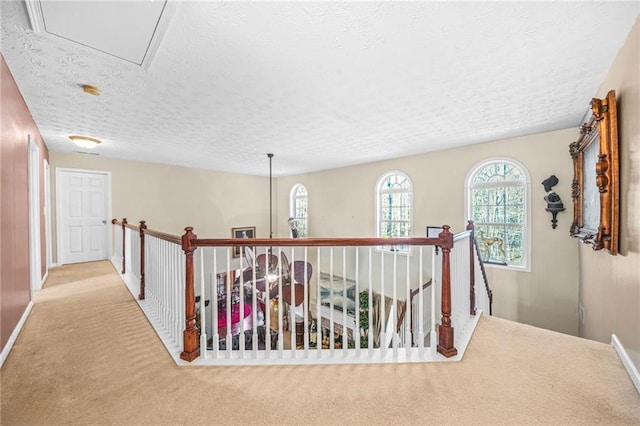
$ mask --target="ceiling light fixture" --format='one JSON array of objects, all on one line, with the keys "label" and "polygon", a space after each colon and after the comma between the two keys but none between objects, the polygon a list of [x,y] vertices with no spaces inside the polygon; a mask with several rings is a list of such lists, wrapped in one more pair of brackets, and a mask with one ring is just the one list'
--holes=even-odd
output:
[{"label": "ceiling light fixture", "polygon": [[101,92],[99,88],[95,86],[86,84],[85,83],[82,87],[84,92],[94,96],[100,96]]},{"label": "ceiling light fixture", "polygon": [[68,137],[71,140],[78,146],[82,147],[83,148],[95,148],[99,143],[100,145],[101,141],[97,139],[86,136],[72,135]]}]

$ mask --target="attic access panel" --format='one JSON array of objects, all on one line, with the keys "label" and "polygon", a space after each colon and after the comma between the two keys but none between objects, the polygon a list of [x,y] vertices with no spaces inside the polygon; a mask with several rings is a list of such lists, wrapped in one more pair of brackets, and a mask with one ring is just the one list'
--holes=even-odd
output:
[{"label": "attic access panel", "polygon": [[166,29],[170,8],[165,0],[148,1],[144,2],[134,1],[104,1],[96,2],[27,0],[27,8],[33,32],[43,32],[107,55],[147,68]]}]

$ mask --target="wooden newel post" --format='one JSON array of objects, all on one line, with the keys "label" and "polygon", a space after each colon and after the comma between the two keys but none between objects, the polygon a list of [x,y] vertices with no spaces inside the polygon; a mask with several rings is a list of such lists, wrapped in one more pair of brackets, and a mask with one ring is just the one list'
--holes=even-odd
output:
[{"label": "wooden newel post", "polygon": [[139,300],[145,300],[145,237],[144,233],[147,228],[145,221],[140,221],[139,231],[140,237],[140,289]]},{"label": "wooden newel post", "polygon": [[182,237],[182,248],[185,253],[186,259],[185,268],[186,272],[185,279],[185,300],[186,326],[183,335],[183,351],[180,355],[181,359],[191,362],[200,356],[200,351],[197,325],[196,324],[195,289],[194,278],[194,268],[193,253],[197,247],[193,242],[197,237],[193,232],[193,227],[186,227],[185,233]]},{"label": "wooden newel post", "polygon": [[127,223],[128,223],[126,218],[123,218],[122,223],[122,269],[121,273],[124,274],[126,273],[126,254],[125,250],[126,244],[125,246],[126,238],[125,240],[126,232],[126,227]]},{"label": "wooden newel post", "polygon": [[441,323],[438,327],[438,332],[439,342],[437,346],[437,351],[445,357],[451,357],[457,355],[457,350],[454,346],[454,330],[451,324],[451,285],[450,262],[450,252],[453,247],[453,234],[449,232],[450,226],[443,225],[443,230],[439,235],[443,254],[442,267],[442,284],[441,307],[442,314]]},{"label": "wooden newel post", "polygon": [[475,277],[475,252],[474,248],[475,240],[474,220],[468,220],[467,230],[471,231],[470,237],[469,242],[470,240],[470,315],[476,315]]}]

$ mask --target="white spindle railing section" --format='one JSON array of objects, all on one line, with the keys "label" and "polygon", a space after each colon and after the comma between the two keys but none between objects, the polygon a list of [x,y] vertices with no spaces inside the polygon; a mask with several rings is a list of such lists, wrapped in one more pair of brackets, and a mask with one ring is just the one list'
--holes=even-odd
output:
[{"label": "white spindle railing section", "polygon": [[[437,320],[432,304],[434,297],[429,274],[433,247],[413,247],[411,255],[395,252],[382,251],[377,247],[249,247],[246,255],[234,257],[234,250],[228,247],[199,247],[194,258],[196,282],[196,309],[200,332],[200,364],[233,364],[323,362],[334,363],[420,361],[439,358],[430,338]],[[364,327],[359,326],[361,312],[368,318]],[[360,297],[368,298],[360,306]]]},{"label": "white spindle railing section", "polygon": [[172,350],[181,349],[183,344],[183,332],[185,325],[185,295],[184,291],[185,269],[185,261],[181,246],[173,242],[146,234],[145,239],[145,281],[146,285],[145,296],[145,312],[149,312],[152,316],[152,322],[166,346]]},{"label": "white spindle railing section", "polygon": [[114,223],[112,227],[112,244],[111,261],[114,266],[118,271],[122,271],[123,259],[124,254],[122,250],[123,244],[123,236],[122,227],[119,225]]},{"label": "white spindle railing section", "polygon": [[[464,231],[454,236],[454,245],[450,252],[451,270],[451,302],[452,306],[451,322],[455,331],[454,338],[455,346],[459,352],[465,349],[481,313],[490,314],[490,304],[489,297],[482,272],[480,260],[472,240],[472,231]],[[474,295],[476,314],[471,313],[471,280],[472,274],[471,265],[473,265],[474,289]],[[440,251],[435,257],[434,265],[436,272],[434,276],[440,277],[440,271],[442,252]],[[441,300],[439,293],[441,289],[441,283],[437,283],[436,296],[436,306],[438,306]]]},{"label": "white spindle railing section", "polygon": [[474,254],[473,259],[474,264],[475,300],[477,309],[481,311],[484,314],[491,315],[491,297],[483,270],[483,266],[480,259],[480,256],[477,250],[477,245],[473,244],[473,250]]},{"label": "white spindle railing section", "polygon": [[122,277],[127,287],[140,306],[168,350],[178,360],[183,344],[183,333],[185,326],[185,257],[180,244],[175,240],[170,240],[146,233],[144,235],[145,248],[144,253],[145,287],[143,300],[137,300],[143,295],[141,287],[142,273],[140,228],[135,225],[126,224],[122,227],[122,222],[113,221],[113,249],[111,261],[120,273],[123,269],[123,258],[125,266]]},{"label": "white spindle railing section", "polygon": [[451,281],[456,284],[452,290],[451,296],[452,302],[452,324],[458,335],[464,332],[466,327],[470,324],[473,319],[470,310],[470,275],[471,271],[470,264],[470,247],[469,240],[471,236],[471,231],[466,231],[455,235],[454,240],[454,246],[451,250]]},{"label": "white spindle railing section", "polygon": [[126,269],[125,270],[125,282],[133,296],[137,297],[139,289],[140,275],[140,242],[139,231],[128,227],[124,229]]}]

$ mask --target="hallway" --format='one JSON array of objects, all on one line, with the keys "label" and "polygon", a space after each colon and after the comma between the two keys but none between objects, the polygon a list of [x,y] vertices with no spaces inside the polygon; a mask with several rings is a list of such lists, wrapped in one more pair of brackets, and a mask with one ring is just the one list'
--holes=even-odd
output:
[{"label": "hallway", "polygon": [[2,369],[2,424],[113,424],[122,425],[159,424],[580,424],[637,424],[640,414],[640,397],[611,346],[491,317],[482,317],[463,360],[456,363],[239,367],[177,367],[109,262],[104,261],[53,268],[42,291],[35,293],[33,310]]}]

